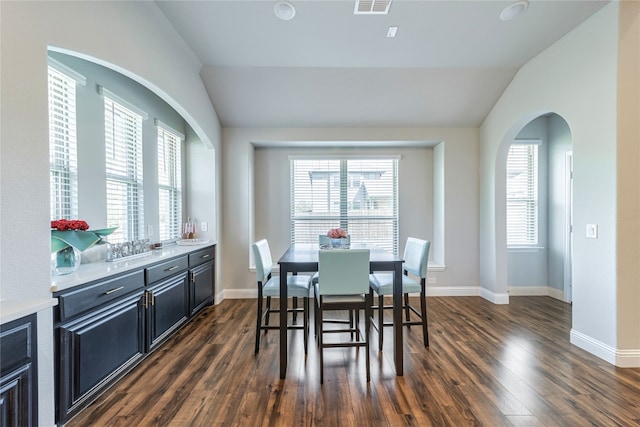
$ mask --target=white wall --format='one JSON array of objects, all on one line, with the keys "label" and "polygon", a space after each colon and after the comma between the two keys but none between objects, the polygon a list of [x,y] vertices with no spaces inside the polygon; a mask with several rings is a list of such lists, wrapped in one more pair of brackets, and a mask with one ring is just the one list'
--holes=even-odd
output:
[{"label": "white wall", "polygon": [[548,155],[549,185],[548,200],[549,205],[548,220],[548,287],[559,291],[557,295],[561,294],[564,299],[565,257],[569,249],[566,244],[567,229],[566,218],[568,206],[566,201],[568,196],[566,182],[567,173],[566,160],[566,153],[571,152],[573,148],[571,132],[566,122],[559,116],[553,114],[548,117],[548,136],[549,140]]},{"label": "white wall", "polygon": [[[150,88],[185,118],[208,147],[219,148],[220,128],[218,119],[199,77],[200,64],[152,2],[38,2],[0,2],[1,67],[0,176],[0,291],[3,298],[13,299],[50,297],[49,252],[50,248],[49,209],[47,77],[47,50],[49,46],[81,53],[87,57],[95,58]],[[39,413],[41,426],[53,425],[53,360],[49,357],[53,352],[53,337],[39,334]],[[52,330],[51,316],[39,316],[40,328]],[[219,165],[210,165],[219,171]]]},{"label": "white wall", "polygon": [[[483,288],[498,294],[506,292],[504,212],[504,168],[499,160],[504,156],[504,145],[532,118],[547,112],[555,112],[566,120],[570,127],[574,143],[574,198],[573,317],[572,342],[613,363],[625,364],[617,352],[618,334],[616,226],[617,184],[616,178],[617,100],[618,2],[612,2],[580,26],[532,60],[521,69],[487,117],[480,129],[481,156],[480,163],[481,207],[480,211],[481,255],[481,283]],[[599,224],[599,239],[587,239],[584,232],[587,224]],[[637,323],[631,330],[637,335]],[[640,304],[634,304],[637,314]]]},{"label": "white wall", "polygon": [[[434,198],[424,209],[442,210],[445,216],[442,233],[446,241],[440,246],[444,252],[442,270],[429,274],[438,281],[428,289],[433,294],[478,295],[478,229],[477,162],[478,150],[476,129],[390,129],[386,128],[366,129],[238,129],[224,128],[223,133],[223,198],[222,202],[223,218],[221,241],[221,281],[226,297],[249,297],[255,294],[255,274],[250,271],[250,245],[256,239],[262,237],[273,221],[284,231],[276,237],[269,228],[268,232],[276,242],[271,247],[274,259],[278,258],[286,247],[290,235],[287,226],[289,201],[280,192],[271,203],[281,203],[286,211],[276,220],[269,211],[269,226],[257,218],[264,211],[263,200],[255,195],[258,190],[255,173],[264,169],[263,155],[270,159],[276,151],[256,155],[253,143],[272,145],[282,142],[299,144],[332,141],[334,149],[354,141],[395,142],[427,141],[438,142],[438,157],[444,164],[438,168],[428,164],[429,159],[425,158],[428,174],[443,175],[432,183],[440,182],[444,187],[444,191],[429,190],[430,181],[424,186],[411,182],[399,183],[408,186],[400,190],[403,198],[414,192]],[[401,240],[412,233],[428,233],[433,224],[411,227],[406,224],[417,223],[420,218],[411,216],[410,212],[400,212]],[[428,219],[428,223],[436,223],[432,211]],[[288,195],[288,180],[283,186]],[[433,236],[439,236],[434,229]],[[404,220],[403,215],[410,215]]]}]

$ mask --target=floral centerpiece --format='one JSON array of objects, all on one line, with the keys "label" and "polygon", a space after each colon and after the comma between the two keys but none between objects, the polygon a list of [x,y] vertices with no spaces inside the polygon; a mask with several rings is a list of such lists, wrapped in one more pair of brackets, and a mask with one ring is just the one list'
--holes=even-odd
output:
[{"label": "floral centerpiece", "polygon": [[331,246],[335,248],[349,248],[348,234],[344,229],[340,228],[332,228],[327,232],[327,236],[331,239]]},{"label": "floral centerpiece", "polygon": [[86,221],[80,220],[72,220],[61,219],[51,221],[51,265],[53,274],[68,274],[77,271],[80,264],[81,252],[95,245],[104,243],[103,237],[110,235],[117,227],[94,230],[89,230],[89,226]]},{"label": "floral centerpiece", "polygon": [[345,238],[347,237],[347,234],[345,230],[341,228],[332,228],[327,232],[327,236],[332,239],[336,239]]}]

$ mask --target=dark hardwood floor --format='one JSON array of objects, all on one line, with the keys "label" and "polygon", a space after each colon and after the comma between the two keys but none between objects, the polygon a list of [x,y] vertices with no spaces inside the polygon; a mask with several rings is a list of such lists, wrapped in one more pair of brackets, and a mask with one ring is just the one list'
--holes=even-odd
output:
[{"label": "dark hardwood floor", "polygon": [[443,426],[640,426],[640,369],[617,368],[570,344],[571,306],[548,297],[510,297],[510,305],[494,305],[479,297],[436,297],[428,299],[430,338],[430,348],[423,348],[420,328],[405,329],[405,376],[395,376],[391,359],[392,331],[385,327],[384,352],[377,352],[377,333],[371,329],[371,383],[365,382],[364,349],[330,349],[325,351],[325,383],[320,387],[317,349],[310,339],[308,357],[304,356],[302,331],[290,331],[288,372],[285,380],[279,380],[278,333],[274,330],[263,336],[259,355],[254,355],[255,300],[228,300],[204,311],[93,404],[69,422],[68,426]]}]

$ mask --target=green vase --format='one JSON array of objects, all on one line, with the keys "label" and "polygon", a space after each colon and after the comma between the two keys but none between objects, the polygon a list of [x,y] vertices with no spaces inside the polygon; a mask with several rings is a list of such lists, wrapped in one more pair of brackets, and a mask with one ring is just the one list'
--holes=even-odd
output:
[{"label": "green vase", "polygon": [[78,270],[81,262],[81,251],[71,246],[67,246],[67,247],[51,254],[51,270],[53,275],[62,275],[74,273]]}]

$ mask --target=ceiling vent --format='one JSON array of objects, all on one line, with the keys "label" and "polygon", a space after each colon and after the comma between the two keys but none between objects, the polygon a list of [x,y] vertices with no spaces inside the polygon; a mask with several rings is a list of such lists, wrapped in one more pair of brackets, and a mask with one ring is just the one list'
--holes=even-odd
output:
[{"label": "ceiling vent", "polygon": [[390,6],[392,0],[356,0],[354,14],[388,14]]}]

